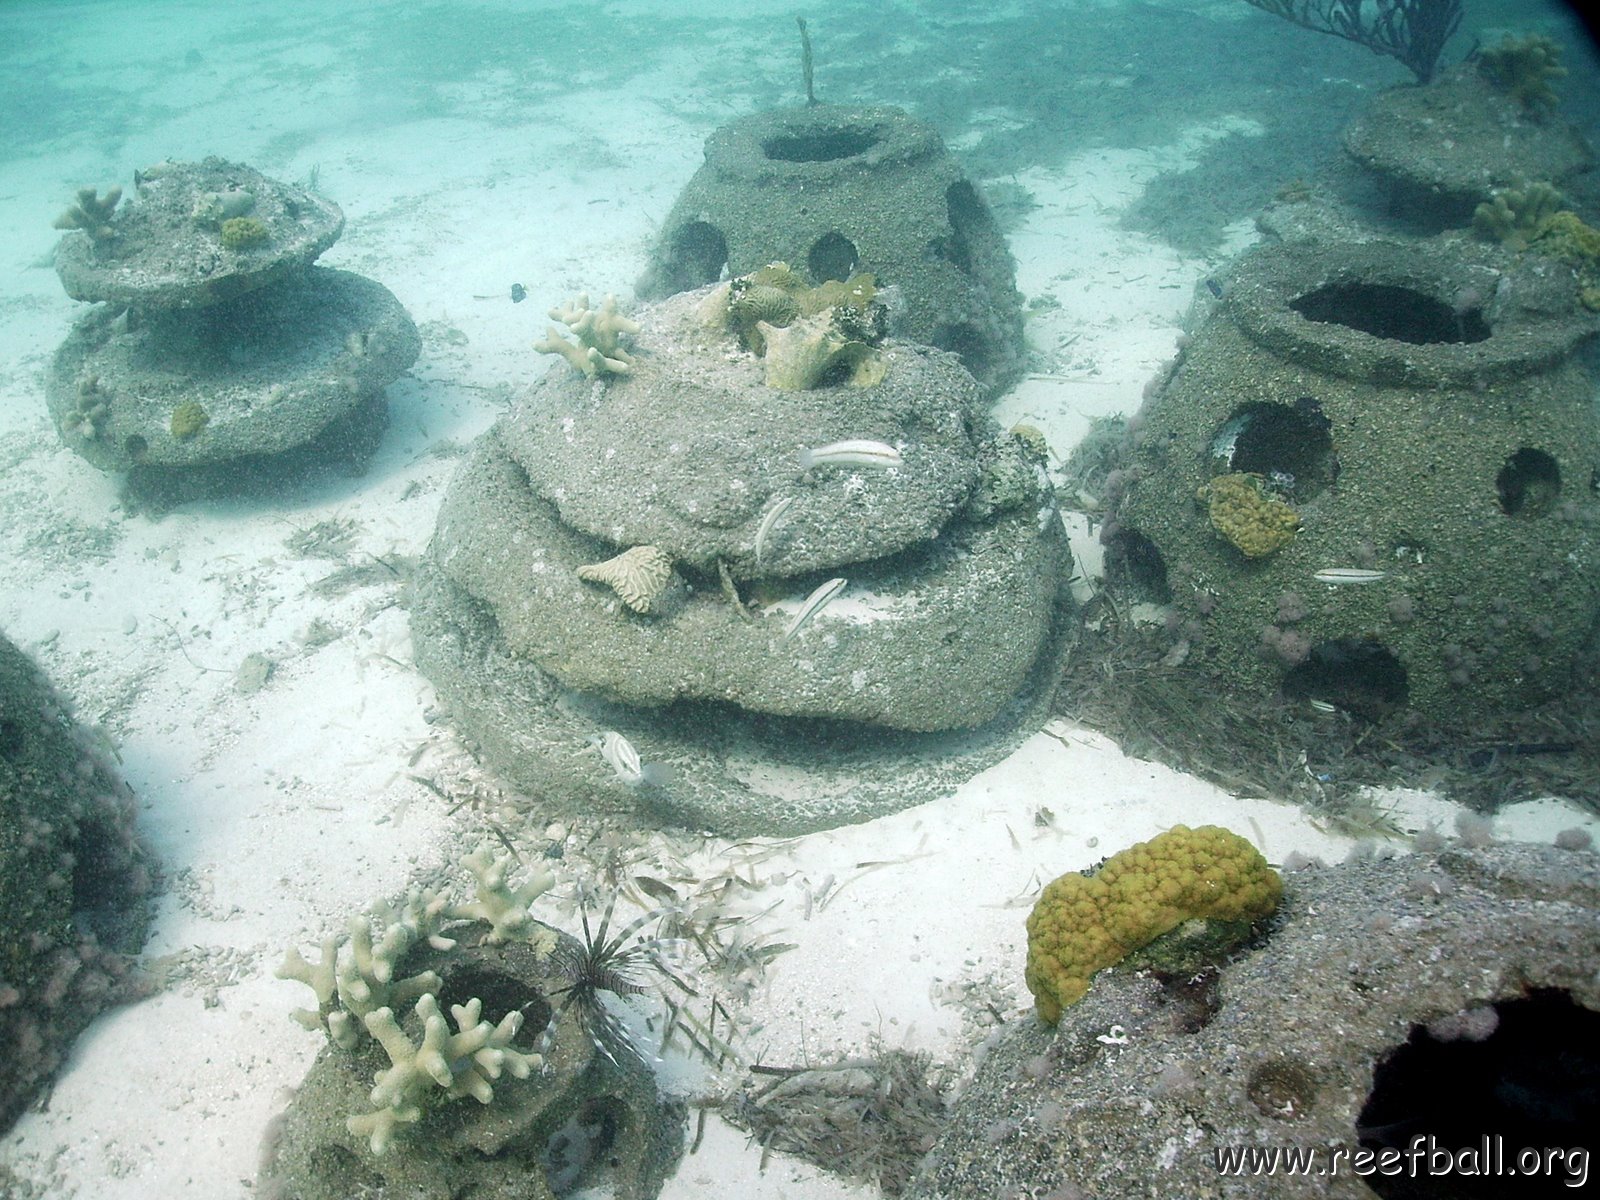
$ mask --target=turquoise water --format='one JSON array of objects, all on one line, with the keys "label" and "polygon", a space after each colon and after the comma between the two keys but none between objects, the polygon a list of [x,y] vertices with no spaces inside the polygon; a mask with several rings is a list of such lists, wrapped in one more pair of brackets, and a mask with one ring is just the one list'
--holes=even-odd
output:
[{"label": "turquoise water", "polygon": [[[48,1195],[107,1179],[107,1197],[228,1195],[248,1175],[278,1088],[297,1082],[314,1050],[282,1017],[295,998],[269,975],[286,945],[312,946],[351,911],[402,888],[464,836],[448,810],[497,813],[500,799],[438,723],[433,691],[411,664],[402,590],[389,567],[421,555],[455,464],[545,363],[529,352],[548,307],[582,291],[627,297],[673,200],[701,162],[703,140],[727,120],[804,99],[794,7],[749,3],[733,18],[691,4],[153,3],[0,4],[0,576],[0,629],[30,652],[116,746],[168,884],[148,955],[175,958],[177,985],[161,997],[104,1019],[85,1034],[47,1113],[30,1114],[0,1147]],[[999,404],[1004,415],[1041,424],[1062,456],[1096,417],[1129,412],[1174,343],[1195,286],[1251,236],[1251,217],[1292,181],[1316,177],[1338,153],[1338,132],[1375,92],[1410,80],[1400,64],[1230,0],[1198,3],[831,4],[806,11],[820,101],[901,106],[936,129],[986,195],[1017,259],[1037,377]],[[389,389],[391,426],[362,474],[298,479],[275,497],[202,500],[155,519],[130,511],[117,484],[65,449],[44,408],[42,376],[83,306],[67,298],[50,264],[57,216],[81,186],[132,188],[135,170],[215,154],[324,193],[344,208],[347,230],[321,262],[371,276],[395,293],[421,329],[423,357]],[[1564,6],[1471,1],[1446,63],[1508,30],[1547,32],[1567,48],[1561,113],[1600,141],[1600,61]],[[542,809],[519,804],[524,836],[543,836]],[[248,685],[253,654],[274,663],[268,687]]]}]

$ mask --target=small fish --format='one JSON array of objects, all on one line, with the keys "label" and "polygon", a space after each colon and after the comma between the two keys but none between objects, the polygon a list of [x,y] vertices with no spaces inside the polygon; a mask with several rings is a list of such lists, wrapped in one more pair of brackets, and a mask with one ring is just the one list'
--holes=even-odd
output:
[{"label": "small fish", "polygon": [[848,581],[841,577],[836,577],[820,585],[809,594],[784,632],[782,640],[787,643],[807,624],[815,617],[818,612],[840,594],[848,585]]},{"label": "small fish", "polygon": [[593,736],[588,740],[599,748],[603,757],[624,784],[631,788],[646,786],[663,786],[671,775],[669,769],[658,764],[643,764],[637,750],[623,735],[615,731],[608,731]]},{"label": "small fish", "polygon": [[799,452],[799,464],[802,470],[810,470],[815,467],[828,465],[879,467],[885,468],[902,465],[901,452],[893,446],[880,441],[853,439],[833,443]]},{"label": "small fish", "polygon": [[794,496],[781,498],[769,508],[761,520],[756,531],[754,542],[754,550],[755,562],[759,565],[762,560],[766,541],[772,530],[797,500]]},{"label": "small fish", "polygon": [[1387,577],[1387,571],[1353,568],[1331,568],[1318,571],[1312,576],[1315,581],[1329,585],[1354,585],[1367,584],[1380,581]]}]

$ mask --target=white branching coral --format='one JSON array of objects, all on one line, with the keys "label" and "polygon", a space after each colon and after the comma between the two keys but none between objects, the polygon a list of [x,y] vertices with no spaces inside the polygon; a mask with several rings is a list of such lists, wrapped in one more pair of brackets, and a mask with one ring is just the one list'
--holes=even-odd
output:
[{"label": "white branching coral", "polygon": [[628,608],[637,613],[648,615],[658,611],[658,603],[672,582],[673,566],[670,556],[656,546],[634,546],[613,558],[600,563],[579,566],[575,571],[581,580],[601,583],[611,588]]},{"label": "white branching coral", "polygon": [[545,337],[532,346],[539,353],[562,355],[576,369],[590,377],[606,374],[626,374],[631,371],[632,357],[620,344],[621,334],[637,334],[641,326],[619,312],[614,295],[607,294],[597,309],[591,307],[586,293],[564,305],[551,308],[547,315],[564,324],[577,339],[576,343],[569,341],[554,327],[547,328]]},{"label": "white branching coral", "polygon": [[544,1062],[539,1054],[516,1051],[512,1045],[524,1019],[519,1011],[508,1012],[497,1025],[481,1019],[482,1003],[478,998],[450,1008],[457,1030],[452,1034],[433,994],[425,994],[416,1002],[415,1011],[424,1026],[421,1044],[414,1044],[387,1007],[379,1009],[363,1018],[368,1032],[383,1046],[393,1065],[375,1076],[375,1085],[369,1097],[375,1110],[350,1116],[346,1124],[351,1133],[367,1137],[374,1155],[386,1153],[399,1126],[419,1121],[435,1086],[451,1098],[471,1097],[485,1105],[493,1100],[493,1083],[505,1072],[523,1080]]},{"label": "white branching coral", "polygon": [[[413,891],[399,907],[385,905],[351,920],[346,937],[324,938],[315,964],[291,948],[276,974],[311,987],[318,1007],[294,1010],[292,1017],[306,1029],[324,1029],[332,1043],[348,1052],[358,1049],[366,1035],[376,1039],[388,1053],[393,1066],[378,1075],[371,1097],[374,1111],[352,1115],[347,1123],[351,1132],[368,1138],[374,1154],[384,1153],[400,1127],[420,1120],[429,1100],[470,1096],[487,1105],[493,1098],[492,1084],[505,1070],[522,1079],[543,1062],[538,1054],[515,1051],[511,1044],[523,1021],[521,1013],[509,1012],[497,1025],[481,1019],[481,999],[450,1007],[457,1029],[452,1034],[438,1006],[441,977],[432,970],[397,979],[398,965],[424,941],[436,951],[450,951],[457,943],[444,932],[451,922],[482,922],[489,927],[484,943],[526,940],[543,956],[553,950],[556,938],[530,915],[529,905],[553,885],[553,875],[537,869],[518,885],[510,882],[515,860],[484,845],[462,860],[477,884],[473,900],[455,904],[436,890]],[[424,1025],[421,1045],[413,1045],[393,1015],[412,1006]]]},{"label": "white branching coral", "polygon": [[508,878],[512,862],[509,856],[496,857],[487,845],[462,860],[477,880],[475,901],[448,907],[447,913],[451,918],[484,921],[492,927],[486,941],[503,942],[525,936],[537,923],[527,910],[530,903],[553,886],[554,878],[548,871],[537,870],[522,884],[514,888],[509,885]]},{"label": "white branching coral", "polygon": [[376,943],[372,937],[373,916],[363,915],[351,919],[347,942],[333,937],[322,941],[318,963],[310,964],[295,948],[289,951],[276,973],[279,978],[293,979],[311,986],[319,1007],[293,1011],[294,1019],[308,1029],[325,1028],[333,1041],[347,1050],[360,1044],[360,1019],[380,1008],[406,1005],[439,987],[439,977],[431,971],[396,981],[393,967],[422,939],[442,950],[455,944],[437,932],[446,914],[446,901],[435,892],[413,892],[397,914],[385,909],[375,914],[382,931]]}]

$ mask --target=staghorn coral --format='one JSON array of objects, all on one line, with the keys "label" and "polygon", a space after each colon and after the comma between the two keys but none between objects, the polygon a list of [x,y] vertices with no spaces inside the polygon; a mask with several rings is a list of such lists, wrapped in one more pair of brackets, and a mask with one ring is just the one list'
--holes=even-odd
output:
[{"label": "staghorn coral", "polygon": [[524,937],[535,925],[527,906],[552,886],[553,878],[548,872],[536,871],[520,886],[512,888],[507,881],[513,860],[509,857],[497,857],[486,844],[462,861],[475,877],[475,899],[465,904],[452,905],[445,911],[451,919],[481,920],[492,927],[487,940],[493,943]]},{"label": "staghorn coral", "polygon": [[1253,473],[1235,473],[1216,477],[1197,491],[1197,498],[1207,505],[1209,519],[1215,530],[1247,558],[1261,558],[1272,554],[1290,541],[1299,530],[1300,516],[1290,504],[1266,491],[1262,475]]},{"label": "staghorn coral", "polygon": [[62,419],[62,431],[67,434],[74,434],[86,440],[93,440],[99,437],[110,415],[109,396],[100,386],[98,375],[91,374],[78,379],[75,408]]},{"label": "staghorn coral", "polygon": [[1561,47],[1549,37],[1531,34],[1520,38],[1507,35],[1498,45],[1481,50],[1477,57],[1479,71],[1500,90],[1505,92],[1527,112],[1538,114],[1554,109],[1559,102],[1559,97],[1551,85],[1552,80],[1566,76],[1568,70],[1560,65]]},{"label": "staghorn coral", "polygon": [[[509,1048],[523,1021],[520,1012],[511,1012],[496,1025],[480,1020],[481,1000],[450,1008],[458,1029],[451,1034],[437,1003],[440,977],[432,971],[395,979],[397,965],[422,942],[444,952],[457,945],[444,931],[449,922],[487,923],[486,943],[527,938],[541,956],[550,954],[555,940],[528,914],[528,905],[553,884],[549,872],[535,871],[519,886],[510,885],[511,857],[496,857],[487,845],[462,860],[476,878],[475,900],[456,905],[434,890],[413,891],[397,912],[388,905],[352,919],[347,939],[325,938],[315,964],[292,948],[276,971],[277,977],[298,981],[312,989],[318,1007],[293,1011],[290,1016],[307,1029],[323,1028],[333,1044],[348,1052],[358,1050],[366,1034],[381,1043],[393,1066],[378,1076],[370,1098],[375,1109],[350,1116],[349,1131],[368,1138],[373,1154],[385,1154],[400,1126],[418,1121],[429,1102],[470,1096],[487,1105],[494,1098],[491,1083],[504,1069],[521,1079],[542,1062],[538,1054],[523,1054]],[[411,1004],[424,1029],[421,1044],[414,1044],[395,1020],[395,1011]]]},{"label": "staghorn coral", "polygon": [[637,613],[648,615],[659,611],[659,602],[670,586],[673,578],[672,559],[656,546],[635,546],[601,563],[580,566],[575,570],[580,579],[603,584],[611,588],[626,607]]},{"label": "staghorn coral", "polygon": [[566,305],[550,308],[548,316],[566,325],[576,338],[576,343],[569,341],[552,327],[533,347],[538,353],[562,355],[575,369],[588,376],[596,377],[602,374],[627,374],[631,371],[632,357],[620,345],[621,334],[638,334],[640,325],[619,313],[614,295],[607,294],[598,309],[590,307],[589,297],[585,292]]},{"label": "staghorn coral", "polygon": [[98,194],[98,189],[91,187],[78,189],[75,203],[55,219],[52,227],[63,230],[82,230],[97,244],[108,242],[117,234],[111,222],[123,192],[119,186],[112,186],[102,198]]},{"label": "staghorn coral", "polygon": [[493,1082],[506,1072],[523,1080],[544,1062],[540,1054],[519,1052],[511,1046],[524,1021],[521,1011],[508,1012],[497,1025],[481,1019],[482,1001],[476,998],[450,1008],[458,1031],[452,1034],[433,994],[419,997],[414,1008],[424,1027],[421,1044],[413,1044],[387,1006],[370,1013],[363,1020],[370,1035],[383,1046],[393,1065],[377,1076],[370,1097],[374,1111],[350,1115],[346,1124],[351,1133],[368,1138],[373,1155],[385,1154],[400,1126],[419,1121],[437,1086],[451,1100],[469,1096],[486,1105],[493,1100]]},{"label": "staghorn coral", "polygon": [[1093,975],[1188,921],[1254,922],[1273,912],[1281,895],[1281,880],[1249,842],[1219,826],[1177,827],[1117,854],[1091,874],[1064,874],[1045,887],[1027,921],[1028,951],[1025,979],[1042,1021],[1055,1025],[1064,1008],[1077,1002],[1087,991]]}]

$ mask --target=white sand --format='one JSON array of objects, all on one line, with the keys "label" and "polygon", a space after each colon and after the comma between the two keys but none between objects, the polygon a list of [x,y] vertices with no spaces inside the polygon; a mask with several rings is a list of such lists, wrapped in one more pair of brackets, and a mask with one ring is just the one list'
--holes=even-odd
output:
[{"label": "white sand", "polygon": [[[456,799],[496,793],[444,727],[427,722],[433,690],[415,668],[397,586],[380,582],[324,597],[309,586],[338,567],[422,552],[458,450],[487,428],[512,390],[550,365],[530,350],[546,307],[579,291],[628,293],[655,227],[698,162],[705,132],[751,106],[735,89],[712,97],[683,89],[667,52],[627,96],[552,77],[537,100],[503,104],[512,69],[484,67],[481,119],[389,120],[329,75],[314,88],[273,87],[270,73],[334,59],[315,21],[251,69],[260,44],[208,47],[206,72],[167,75],[171,45],[123,48],[110,87],[156,89],[172,113],[106,151],[91,139],[60,138],[0,164],[0,226],[12,230],[0,292],[0,624],[115,741],[169,883],[145,955],[189,963],[184,982],[155,998],[105,1014],[80,1039],[46,1102],[0,1141],[0,1156],[56,1196],[208,1198],[248,1195],[263,1126],[313,1060],[321,1040],[288,1020],[304,989],[271,976],[287,946],[308,948],[358,910],[477,844],[485,818],[469,806],[453,816],[420,776]],[[319,167],[321,188],[346,207],[348,232],[323,261],[367,273],[397,293],[425,333],[424,357],[391,391],[393,425],[366,477],[297,491],[280,502],[194,503],[158,521],[121,513],[114,484],[61,445],[44,412],[40,370],[78,312],[48,268],[51,218],[78,184],[122,181],[151,160],[219,153],[297,180]],[[742,1010],[738,1049],[752,1063],[821,1063],[878,1046],[920,1048],[960,1069],[987,1023],[1030,1019],[1021,980],[1026,910],[1041,883],[1176,823],[1220,822],[1253,839],[1274,862],[1293,851],[1339,858],[1348,847],[1293,806],[1228,797],[1207,784],[1122,755],[1102,736],[1058,722],[952,796],[879,821],[767,846],[661,836],[636,839],[637,871],[714,876],[732,867],[757,884],[741,902],[757,941],[792,943]],[[1000,418],[1038,423],[1063,454],[1096,416],[1135,409],[1145,380],[1170,353],[1195,285],[1211,267],[1116,225],[1146,178],[1246,120],[1165,147],[1087,153],[1025,173],[1038,206],[1013,238],[1023,293],[1059,301],[1028,328],[1047,365],[1000,404]],[[746,1137],[715,1122],[664,1195],[821,1198],[866,1193],[776,1156],[763,1176]],[[1582,818],[1554,801],[1501,817],[1502,834],[1542,839]],[[296,557],[286,541],[327,521],[348,527],[338,558]],[[1451,807],[1424,795],[1389,797],[1401,826],[1451,820]],[[240,696],[233,673],[254,652],[276,664],[263,690]],[[530,808],[511,831],[531,854],[552,815]],[[590,826],[572,821],[567,869],[593,861]],[[676,55],[722,54],[714,32]],[[92,62],[114,57],[77,28]],[[529,302],[509,303],[512,282],[526,284]],[[187,7],[185,21],[223,20]]]}]

